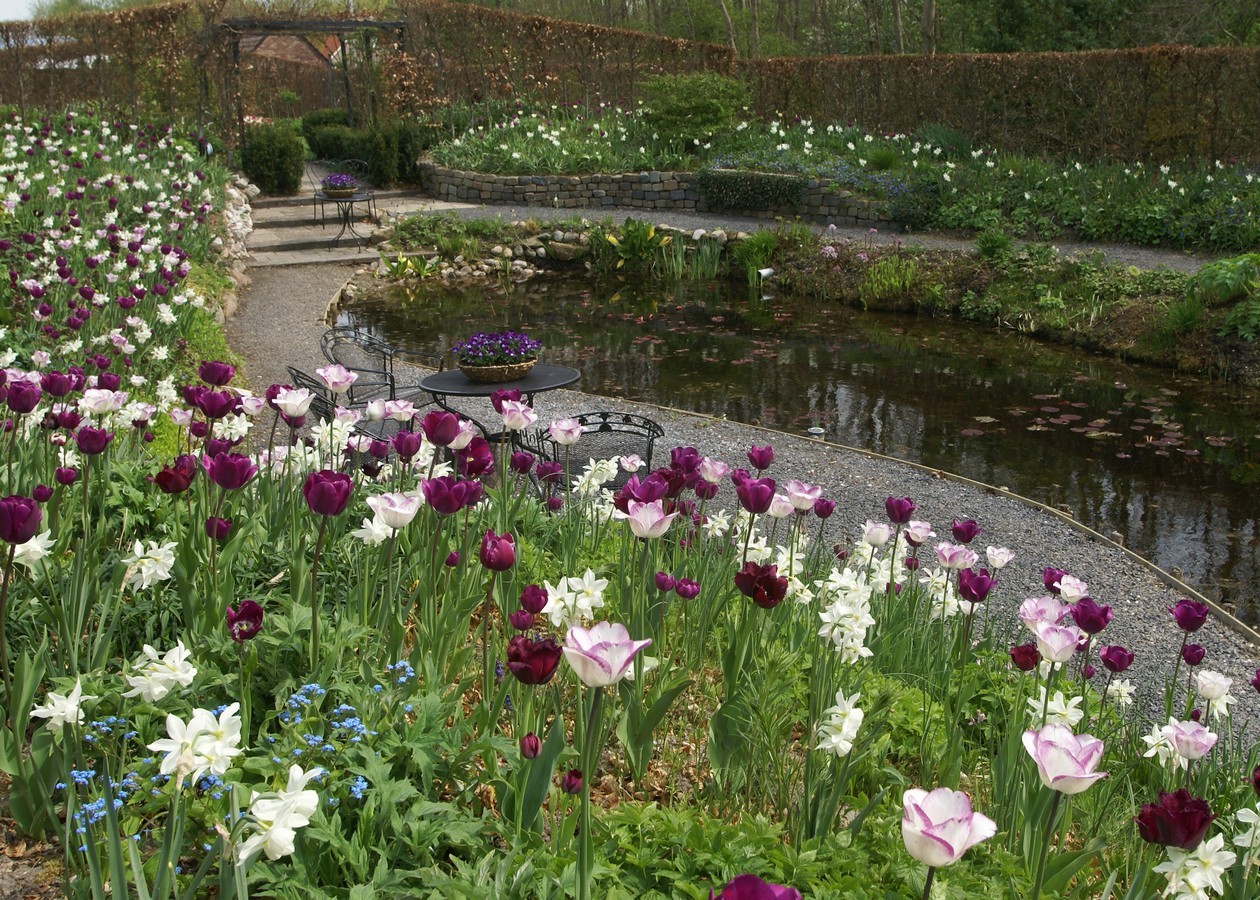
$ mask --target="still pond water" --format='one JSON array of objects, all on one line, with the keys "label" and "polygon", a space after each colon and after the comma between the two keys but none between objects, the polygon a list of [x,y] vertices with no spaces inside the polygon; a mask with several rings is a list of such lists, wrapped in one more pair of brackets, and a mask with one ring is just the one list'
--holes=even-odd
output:
[{"label": "still pond water", "polygon": [[672,286],[548,279],[504,289],[492,282],[465,289],[436,284],[355,301],[340,311],[340,321],[369,329],[400,349],[440,353],[477,330],[522,329],[543,342],[546,361],[580,369],[582,391],[680,408],[797,433],[821,426],[827,439],[950,471],[1058,506],[1104,534],[1120,533],[1127,545],[1230,607],[1249,623],[1260,623],[1260,532],[1255,521],[1260,498],[1260,399],[1250,394],[943,319],[867,313],[818,301],[750,295],[742,285],[690,283]]}]

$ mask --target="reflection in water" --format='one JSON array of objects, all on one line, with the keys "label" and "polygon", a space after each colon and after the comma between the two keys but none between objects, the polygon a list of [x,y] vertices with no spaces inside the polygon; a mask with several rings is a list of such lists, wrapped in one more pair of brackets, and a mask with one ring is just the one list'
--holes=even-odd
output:
[{"label": "reflection in water", "polygon": [[673,287],[548,280],[504,290],[494,283],[464,289],[438,284],[359,301],[341,311],[340,319],[373,330],[398,348],[440,353],[477,330],[519,329],[543,341],[545,360],[581,369],[583,391],[666,405],[798,433],[819,425],[832,440],[916,461],[1015,491],[1063,509],[1105,534],[1120,533],[1126,544],[1167,569],[1177,569],[1204,593],[1234,603],[1247,621],[1260,621],[1252,586],[1260,582],[1260,539],[1255,522],[1259,471],[1256,398],[1223,386],[1202,383],[944,320],[870,314],[816,301],[745,296],[742,286],[685,284]]}]

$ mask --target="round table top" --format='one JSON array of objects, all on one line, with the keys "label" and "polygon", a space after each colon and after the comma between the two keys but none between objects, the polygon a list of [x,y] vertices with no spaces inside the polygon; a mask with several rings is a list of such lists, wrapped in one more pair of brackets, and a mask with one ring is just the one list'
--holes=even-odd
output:
[{"label": "round table top", "polygon": [[360,190],[349,196],[331,195],[327,194],[324,190],[316,191],[316,199],[324,201],[338,202],[336,201],[357,203],[358,202],[364,202],[372,198],[372,192]]},{"label": "round table top", "polygon": [[450,396],[487,397],[499,390],[516,389],[525,394],[544,392],[564,387],[577,381],[581,375],[578,370],[570,367],[544,364],[537,364],[523,377],[512,381],[495,384],[486,384],[473,381],[457,368],[443,371],[424,378],[419,384],[420,389],[430,393]]}]

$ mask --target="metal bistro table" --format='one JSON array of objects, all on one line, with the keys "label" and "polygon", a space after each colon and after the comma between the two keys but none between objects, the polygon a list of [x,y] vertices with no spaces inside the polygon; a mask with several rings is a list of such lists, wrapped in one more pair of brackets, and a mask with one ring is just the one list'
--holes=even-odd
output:
[{"label": "metal bistro table", "polygon": [[366,244],[368,238],[355,230],[353,212],[356,204],[365,205],[370,216],[374,208],[374,193],[369,191],[358,191],[348,197],[330,196],[323,191],[315,193],[315,200],[322,206],[326,203],[336,203],[338,218],[340,222],[340,229],[337,234],[332,240],[330,246],[336,248],[344,234],[348,231],[355,241],[356,249],[361,243]]},{"label": "metal bistro table", "polygon": [[457,368],[436,373],[421,380],[418,387],[433,396],[437,407],[472,421],[488,440],[493,440],[499,431],[492,432],[487,426],[465,412],[448,405],[447,398],[454,397],[477,398],[488,398],[498,390],[520,390],[523,400],[532,407],[535,395],[562,388],[574,383],[580,378],[580,371],[570,367],[554,365],[536,364],[525,377],[508,382],[493,384],[474,382]]}]

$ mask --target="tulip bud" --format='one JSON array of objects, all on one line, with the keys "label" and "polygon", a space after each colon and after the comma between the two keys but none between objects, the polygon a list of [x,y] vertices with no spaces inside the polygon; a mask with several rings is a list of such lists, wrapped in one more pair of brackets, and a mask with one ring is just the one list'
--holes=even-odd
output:
[{"label": "tulip bud", "polygon": [[509,570],[515,563],[515,545],[513,536],[509,533],[498,535],[491,530],[486,530],[481,545],[479,557],[483,566],[492,571],[500,572]]},{"label": "tulip bud", "polygon": [[205,520],[205,531],[207,536],[213,540],[219,542],[226,540],[230,533],[232,525],[231,519],[211,516]]},{"label": "tulip bud", "polygon": [[1021,645],[1014,646],[1009,650],[1012,663],[1021,671],[1031,671],[1037,667],[1041,660],[1041,656],[1035,643],[1029,643]]},{"label": "tulip bud", "polygon": [[684,600],[690,600],[695,598],[698,594],[700,590],[700,585],[691,579],[683,578],[677,580],[674,588],[678,597]]},{"label": "tulip bud", "polygon": [[509,615],[509,621],[513,628],[519,631],[526,631],[532,627],[535,619],[534,614],[524,609],[520,609],[515,611]]},{"label": "tulip bud", "polygon": [[531,760],[536,758],[540,755],[542,748],[541,742],[539,738],[536,734],[531,732],[523,736],[520,740],[519,745],[522,758]]},{"label": "tulip bud", "polygon": [[885,501],[886,513],[890,521],[896,524],[906,524],[917,507],[910,497],[897,498],[890,496]]},{"label": "tulip bud", "polygon": [[657,589],[662,592],[667,592],[673,590],[676,585],[676,581],[673,576],[664,571],[655,573],[655,584]]},{"label": "tulip bud", "polygon": [[578,794],[582,791],[583,778],[581,770],[575,768],[570,770],[560,778],[560,787],[563,792],[572,795]]},{"label": "tulip bud", "polygon": [[532,614],[538,614],[542,613],[548,602],[547,592],[537,585],[530,584],[524,589],[520,597],[521,607]]},{"label": "tulip bud", "polygon": [[1206,654],[1205,648],[1197,644],[1186,644],[1182,649],[1182,658],[1185,663],[1190,666],[1196,666],[1202,663]]},{"label": "tulip bud", "polygon": [[453,568],[459,565],[460,559],[460,555],[458,551],[451,551],[446,558],[444,562],[445,566],[449,568]]},{"label": "tulip bud", "polygon": [[53,496],[53,491],[51,487],[43,484],[37,484],[33,491],[33,499],[40,504],[45,503]]}]

